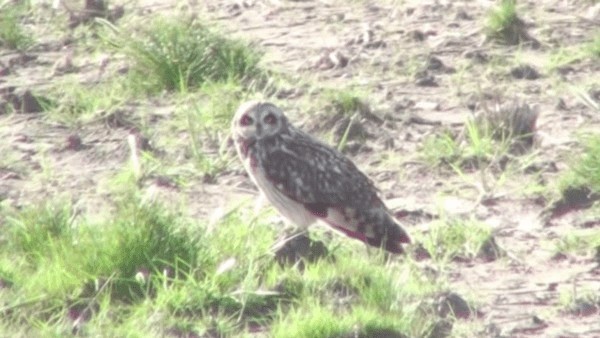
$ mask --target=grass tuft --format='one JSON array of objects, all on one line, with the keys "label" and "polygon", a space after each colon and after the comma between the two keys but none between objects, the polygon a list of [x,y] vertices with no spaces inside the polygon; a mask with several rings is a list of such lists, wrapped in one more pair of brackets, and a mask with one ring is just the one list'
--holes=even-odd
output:
[{"label": "grass tuft", "polygon": [[433,259],[444,262],[451,260],[469,260],[477,257],[480,253],[484,244],[490,241],[492,234],[491,229],[486,225],[474,220],[453,219],[448,221],[435,222],[426,236],[423,241],[424,246]]},{"label": "grass tuft", "polygon": [[584,47],[584,49],[587,53],[589,55],[593,58],[597,58],[596,59],[600,58],[600,32],[599,32],[594,35],[594,36],[592,40]]},{"label": "grass tuft", "polygon": [[485,30],[488,38],[510,45],[515,45],[525,41],[530,40],[525,30],[525,26],[522,20],[519,18],[517,10],[516,0],[502,0],[499,4],[488,13]]},{"label": "grass tuft", "polygon": [[6,1],[4,4],[0,4],[0,47],[4,47],[9,49],[13,49],[23,51],[33,45],[34,41],[30,34],[24,26],[22,21],[28,14],[26,5],[22,4],[12,4]]},{"label": "grass tuft", "polygon": [[326,100],[334,113],[341,114],[345,116],[350,116],[357,113],[361,113],[370,112],[370,109],[364,98],[363,94],[355,90],[330,90],[325,92],[324,96]]},{"label": "grass tuft", "polygon": [[132,35],[129,31],[120,30],[107,23],[115,34],[109,41],[116,49],[124,54],[130,62],[132,67],[130,74],[133,85],[145,91],[156,92],[163,90],[186,92],[207,82],[216,81],[224,81],[249,79],[259,74],[258,64],[261,55],[242,42],[224,37],[221,33],[195,20],[169,19],[156,19],[143,27],[138,28],[136,33]]},{"label": "grass tuft", "polygon": [[593,134],[584,136],[582,140],[583,146],[583,150],[580,156],[573,161],[569,171],[565,173],[561,182],[560,183],[560,188],[563,193],[567,190],[574,187],[579,187],[586,188],[595,193],[600,193],[600,136]]}]

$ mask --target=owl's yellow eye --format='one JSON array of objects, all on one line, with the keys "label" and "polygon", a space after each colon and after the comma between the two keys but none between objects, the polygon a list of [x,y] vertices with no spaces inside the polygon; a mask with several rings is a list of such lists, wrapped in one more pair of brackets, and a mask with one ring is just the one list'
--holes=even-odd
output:
[{"label": "owl's yellow eye", "polygon": [[252,117],[248,116],[249,115],[245,115],[241,117],[240,124],[243,126],[247,126],[252,124],[253,122],[253,121]]},{"label": "owl's yellow eye", "polygon": [[271,125],[276,123],[276,117],[272,114],[267,114],[263,119],[264,123],[269,124]]}]

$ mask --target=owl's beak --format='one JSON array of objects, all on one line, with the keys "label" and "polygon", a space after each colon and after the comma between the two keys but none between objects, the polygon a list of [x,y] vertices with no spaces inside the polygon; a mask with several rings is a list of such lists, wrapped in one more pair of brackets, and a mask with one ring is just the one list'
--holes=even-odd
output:
[{"label": "owl's beak", "polygon": [[257,138],[260,138],[262,135],[262,125],[260,123],[256,123],[255,126],[256,130],[256,134]]}]

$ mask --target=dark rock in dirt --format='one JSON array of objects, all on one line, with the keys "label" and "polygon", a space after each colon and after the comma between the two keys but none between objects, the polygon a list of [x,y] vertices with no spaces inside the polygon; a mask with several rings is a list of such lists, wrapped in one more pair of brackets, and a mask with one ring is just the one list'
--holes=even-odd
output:
[{"label": "dark rock in dirt", "polygon": [[118,109],[111,112],[104,114],[101,118],[108,127],[113,128],[135,128],[135,123],[131,119],[132,112],[120,109]]},{"label": "dark rock in dirt", "polygon": [[426,260],[431,259],[431,255],[420,242],[415,248],[411,250],[411,252],[412,256],[415,261],[422,261]]},{"label": "dark rock in dirt", "polygon": [[511,336],[520,336],[524,334],[532,334],[539,333],[548,327],[548,324],[543,320],[534,314],[533,316],[525,321],[518,323],[508,331],[510,332]]},{"label": "dark rock in dirt", "polygon": [[36,97],[34,96],[30,90],[27,90],[22,94],[21,99],[21,110],[19,110],[23,113],[33,113],[42,112],[43,108]]},{"label": "dark rock in dirt", "polygon": [[578,187],[569,187],[564,190],[562,194],[562,198],[551,205],[548,209],[543,212],[545,214],[550,218],[559,217],[567,213],[575,210],[586,209],[592,206],[595,201],[600,200],[600,194],[592,192],[588,187],[582,186]]},{"label": "dark rock in dirt", "polygon": [[335,123],[334,127],[333,132],[336,137],[338,141],[347,133],[347,139],[351,140],[359,138],[365,138],[369,136],[364,126],[361,122],[356,119],[353,120],[346,116],[340,119]]},{"label": "dark rock in dirt", "polygon": [[449,315],[452,315],[458,319],[467,319],[472,316],[477,314],[461,296],[457,294],[452,292],[441,294],[437,300],[437,312],[440,317],[445,318]]},{"label": "dark rock in dirt", "polygon": [[72,11],[69,20],[69,28],[74,28],[82,24],[86,24],[90,22],[95,18],[104,18],[111,22],[114,22],[124,16],[124,6],[113,6],[110,10],[104,0],[85,0],[85,6],[84,10],[78,13]]},{"label": "dark rock in dirt", "polygon": [[317,61],[315,64],[315,68],[322,70],[326,70],[336,68],[343,68],[347,66],[349,62],[349,58],[342,53],[338,50],[330,51],[332,50],[326,50],[323,54]]},{"label": "dark rock in dirt", "polygon": [[437,321],[433,326],[430,332],[427,336],[427,338],[445,338],[451,336],[453,325],[452,321],[444,319]]},{"label": "dark rock in dirt", "polygon": [[298,264],[299,269],[303,269],[304,265],[303,261],[312,262],[328,256],[328,251],[324,243],[318,241],[314,241],[308,236],[304,234],[293,235],[293,237],[284,241],[286,242],[275,251],[275,258],[278,263],[283,266],[286,265],[293,265]]},{"label": "dark rock in dirt", "polygon": [[[180,328],[176,327],[172,327],[172,328],[167,329],[165,333],[164,333],[166,337],[185,338],[196,338],[209,337],[213,337],[213,335],[205,335],[201,336],[197,333],[193,331]],[[219,336],[218,333],[215,333],[214,337]]]},{"label": "dark rock in dirt", "polygon": [[408,338],[409,336],[393,330],[384,328],[369,328],[359,332],[353,332],[341,337],[346,338],[371,338],[375,337],[380,338]]},{"label": "dark rock in dirt", "polygon": [[50,104],[49,100],[40,96],[34,95],[31,90],[27,89],[17,91],[14,87],[7,87],[0,91],[0,113],[6,113],[12,107],[16,113],[36,113],[44,111],[44,104]]},{"label": "dark rock in dirt", "polygon": [[9,67],[18,66],[23,66],[32,61],[37,60],[38,56],[36,55],[29,54],[25,53],[22,53],[18,55],[9,59],[8,61]]},{"label": "dark rock in dirt", "polygon": [[557,252],[559,253],[555,253],[550,259],[553,261],[563,261],[567,259],[568,258],[566,254],[561,252]]},{"label": "dark rock in dirt", "polygon": [[463,56],[466,58],[471,60],[476,63],[481,64],[487,63],[489,60],[489,56],[484,52],[480,50],[469,50],[465,52],[464,51]]},{"label": "dark rock in dirt", "polygon": [[151,144],[151,143],[150,139],[137,130],[136,129],[132,129],[131,133],[135,138],[137,148],[141,150],[142,151],[153,151],[154,149]]},{"label": "dark rock in dirt", "polygon": [[568,107],[566,103],[563,98],[558,98],[557,102],[556,103],[556,109],[559,110],[568,110]]},{"label": "dark rock in dirt", "polygon": [[587,300],[577,300],[571,307],[569,310],[569,313],[575,316],[580,317],[585,317],[598,314],[600,311],[600,305]]},{"label": "dark rock in dirt", "polygon": [[415,85],[422,87],[438,87],[439,85],[433,75],[425,74],[420,74],[415,81]]},{"label": "dark rock in dirt", "polygon": [[569,74],[571,73],[575,73],[575,68],[567,65],[568,66],[561,66],[556,68],[556,70],[559,74],[564,76]]},{"label": "dark rock in dirt", "polygon": [[437,57],[433,56],[430,56],[427,60],[426,65],[426,69],[432,71],[444,73],[454,73],[455,69],[451,67],[446,66],[442,61],[442,60]]},{"label": "dark rock in dirt", "polygon": [[350,141],[352,142],[348,142],[342,150],[342,153],[351,155],[355,155],[359,153],[360,152],[368,152],[372,151],[372,148],[359,141]]},{"label": "dark rock in dirt", "polygon": [[502,141],[507,140],[511,141],[511,152],[519,154],[531,148],[534,144],[536,133],[536,126],[539,112],[536,106],[532,107],[528,104],[516,101],[509,101],[509,102],[489,108],[484,104],[482,105],[484,109],[476,115],[476,123],[489,133],[494,139]]},{"label": "dark rock in dirt", "polygon": [[474,18],[463,9],[459,9],[456,13],[455,15],[455,19],[458,20],[471,20]]},{"label": "dark rock in dirt", "polygon": [[0,290],[5,289],[12,287],[13,283],[12,281],[2,278],[0,278]]},{"label": "dark rock in dirt", "polygon": [[78,151],[82,149],[83,149],[83,143],[81,137],[77,134],[72,134],[67,137],[66,145],[65,146],[65,150]]},{"label": "dark rock in dirt", "polygon": [[423,32],[419,30],[415,30],[407,32],[408,37],[412,40],[420,42],[424,41],[426,39],[427,35]]},{"label": "dark rock in dirt", "polygon": [[10,69],[11,68],[7,67],[0,65],[0,76],[5,76],[10,74]]},{"label": "dark rock in dirt", "polygon": [[521,65],[511,69],[510,73],[514,78],[519,79],[534,80],[540,78],[541,76],[537,70],[533,67],[529,65]]},{"label": "dark rock in dirt", "polygon": [[477,254],[477,258],[479,258],[487,262],[495,261],[502,256],[504,252],[496,242],[494,237],[490,236],[482,245],[479,250]]},{"label": "dark rock in dirt", "polygon": [[421,209],[409,210],[405,209],[401,209],[394,212],[394,217],[398,219],[405,224],[407,223],[412,225],[416,225],[422,223],[428,222],[439,218],[438,216],[425,210]]}]

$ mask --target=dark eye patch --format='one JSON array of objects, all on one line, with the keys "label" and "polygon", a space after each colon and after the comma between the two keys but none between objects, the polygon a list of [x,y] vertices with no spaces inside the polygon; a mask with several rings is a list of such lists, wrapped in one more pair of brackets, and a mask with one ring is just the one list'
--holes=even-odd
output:
[{"label": "dark eye patch", "polygon": [[242,126],[246,126],[250,125],[254,122],[252,117],[248,116],[249,115],[245,115],[241,117],[240,123]]},{"label": "dark eye patch", "polygon": [[270,113],[263,118],[264,123],[269,124],[271,125],[276,123],[276,118],[274,114]]}]

